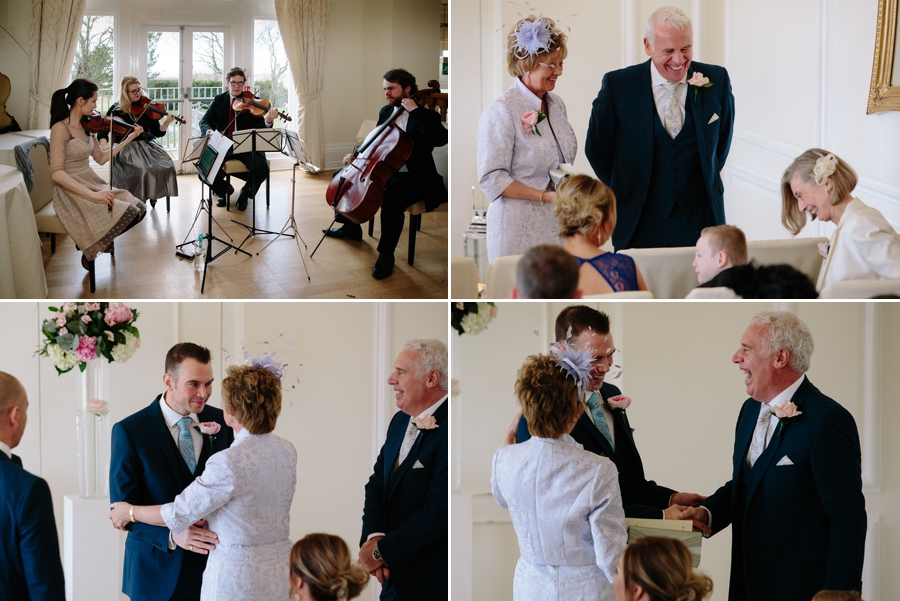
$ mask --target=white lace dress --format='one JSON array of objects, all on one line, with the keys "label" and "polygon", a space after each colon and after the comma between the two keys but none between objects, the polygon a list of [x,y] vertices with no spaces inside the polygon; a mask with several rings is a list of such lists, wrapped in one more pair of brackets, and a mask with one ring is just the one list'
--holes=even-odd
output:
[{"label": "white lace dress", "polygon": [[525,443],[501,447],[494,456],[491,482],[493,496],[502,507],[509,509],[520,547],[520,558],[516,567],[514,583],[514,601],[616,601],[612,583],[618,560],[625,548],[627,541],[617,470],[609,459],[587,452],[568,434],[556,439],[533,437]]},{"label": "white lace dress", "polygon": [[503,197],[502,193],[513,181],[540,190],[553,190],[548,171],[559,166],[561,150],[563,162],[574,163],[578,145],[574,131],[568,121],[564,103],[559,96],[550,92],[546,93],[549,117],[537,126],[540,135],[525,132],[519,119],[528,112],[541,110],[541,100],[531,92],[516,78],[514,85],[484,110],[479,121],[477,162],[479,185],[490,202],[487,218],[487,241],[489,262],[501,256],[523,254],[531,247],[541,244],[561,244],[551,203],[544,203]]},{"label": "white lace dress", "polygon": [[292,543],[289,538],[289,513],[296,486],[297,453],[292,443],[272,434],[252,435],[245,429],[237,434],[231,447],[210,457],[203,473],[172,502],[161,507],[162,518],[173,532],[182,531],[201,518],[209,520],[209,529],[218,535],[219,543],[211,553],[204,573],[201,594],[201,601],[285,601],[290,597],[286,577]]}]

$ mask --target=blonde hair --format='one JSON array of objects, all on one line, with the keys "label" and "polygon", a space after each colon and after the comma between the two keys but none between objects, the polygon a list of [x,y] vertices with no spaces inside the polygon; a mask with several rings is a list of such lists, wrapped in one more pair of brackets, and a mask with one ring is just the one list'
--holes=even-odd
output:
[{"label": "blonde hair", "polygon": [[[622,561],[623,575],[626,591],[632,591],[634,583],[640,585],[652,601],[700,601],[707,598],[713,591],[713,581],[707,576],[694,571],[692,557],[686,546],[678,539],[651,536],[642,538],[627,546]],[[627,599],[632,600],[630,592]]]},{"label": "blonde hair", "polygon": [[599,245],[603,244],[611,235],[616,223],[615,195],[611,189],[602,182],[586,175],[575,175],[567,178],[556,191],[554,210],[558,225],[559,236],[568,237],[580,233],[588,237],[599,231],[604,240],[599,240]]},{"label": "blonde hair", "polygon": [[227,375],[222,384],[224,407],[252,434],[265,434],[273,431],[281,410],[282,390],[280,379],[266,368],[247,365],[233,365],[228,367]]},{"label": "blonde hair", "polygon": [[[845,162],[834,154],[820,148],[812,148],[799,155],[785,171],[782,178],[782,224],[793,235],[797,235],[807,223],[807,217],[805,213],[800,211],[797,200],[794,196],[790,183],[794,176],[799,174],[804,183],[817,185],[813,172],[819,159],[831,155],[836,159],[836,169],[829,177],[833,181],[833,186],[829,195],[828,203],[835,206],[850,196],[858,181],[858,177],[855,171]],[[828,185],[826,180],[822,185]]]},{"label": "blonde hair", "polygon": [[712,254],[724,251],[728,256],[733,266],[741,266],[746,264],[748,260],[748,248],[745,235],[738,227],[727,224],[714,226],[704,228],[701,232],[701,236],[707,236],[708,243]]},{"label": "blonde hair", "polygon": [[578,389],[574,381],[549,353],[548,355],[530,355],[518,372],[515,391],[527,422],[529,431],[532,435],[547,438],[556,438],[567,432],[572,420],[583,410],[578,395]]},{"label": "blonde hair", "polygon": [[139,79],[134,76],[124,76],[121,82],[119,105],[121,110],[126,113],[130,112],[131,102],[127,93],[127,86],[134,84],[142,85]]},{"label": "blonde hair", "polygon": [[[507,69],[511,76],[519,77],[535,69],[540,62],[545,62],[547,58],[554,53],[561,52],[560,60],[564,60],[567,55],[566,35],[558,28],[553,20],[547,17],[535,17],[535,15],[530,15],[519,20],[509,33],[507,37]],[[516,55],[514,48],[517,44],[515,33],[524,21],[534,22],[539,18],[549,24],[551,32],[550,37],[550,47],[547,51],[530,55],[523,59],[519,59]]]},{"label": "blonde hair", "polygon": [[301,578],[308,586],[313,598],[317,601],[344,601],[357,597],[369,582],[369,574],[360,564],[352,562],[349,550],[345,542],[338,536],[322,533],[312,533],[295,543],[290,553],[290,571],[292,575]]}]

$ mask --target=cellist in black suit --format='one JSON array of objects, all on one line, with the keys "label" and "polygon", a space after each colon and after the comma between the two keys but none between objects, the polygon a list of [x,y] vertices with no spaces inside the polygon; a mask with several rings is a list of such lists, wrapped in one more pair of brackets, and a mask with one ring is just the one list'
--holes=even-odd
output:
[{"label": "cellist in black suit", "polygon": [[[378,127],[390,118],[396,107],[407,109],[394,121],[414,142],[412,154],[401,169],[389,176],[381,208],[381,237],[377,248],[379,255],[372,272],[373,278],[382,279],[392,275],[394,263],[394,252],[402,232],[405,216],[405,209],[416,202],[424,201],[429,212],[447,201],[447,191],[441,175],[437,172],[432,155],[433,148],[448,144],[448,132],[441,122],[437,112],[422,108],[410,97],[418,91],[414,75],[402,69],[393,69],[384,74],[383,87],[388,104],[382,108],[379,114]],[[362,227],[338,213],[335,218],[343,226],[322,231],[330,237],[352,240],[362,240]],[[355,157],[352,153],[344,157],[345,166]]]}]

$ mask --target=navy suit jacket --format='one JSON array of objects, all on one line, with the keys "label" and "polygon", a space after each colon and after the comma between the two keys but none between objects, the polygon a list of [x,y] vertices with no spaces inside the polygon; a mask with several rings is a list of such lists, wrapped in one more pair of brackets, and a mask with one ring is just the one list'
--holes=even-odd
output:
[{"label": "navy suit jacket", "polygon": [[[610,187],[616,195],[617,223],[612,238],[615,249],[626,248],[636,229],[651,181],[653,164],[654,122],[658,115],[653,97],[650,68],[655,68],[649,60],[643,63],[607,73],[603,78],[601,88],[593,104],[585,145],[585,154],[598,178]],[[694,88],[689,88],[686,99],[686,110],[692,111],[705,187],[710,205],[717,224],[725,224],[723,185],[720,175],[730,149],[734,118],[734,100],[727,71],[722,67],[692,61],[688,74],[688,79],[698,70],[714,85],[699,89],[694,101]],[[710,123],[715,114],[719,118]]]},{"label": "navy suit jacket", "polygon": [[0,601],[65,601],[64,577],[60,557],[50,490],[45,480],[24,470],[18,457],[14,455],[12,459],[0,450]]},{"label": "navy suit jacket", "polygon": [[[229,448],[234,438],[233,430],[225,424],[222,410],[208,405],[197,415],[201,422],[215,421],[222,426],[211,445],[205,435],[195,474],[191,474],[166,423],[159,405],[160,395],[150,405],[115,424],[112,430],[110,474],[110,502],[124,501],[136,505],[154,505],[172,502],[195,478],[201,475],[211,454]],[[124,563],[123,592],[134,601],[151,601],[170,598],[178,580],[185,551],[177,546],[172,550],[168,549],[169,528],[139,523],[129,524]],[[206,555],[196,562],[197,576],[199,580],[206,565]]]},{"label": "navy suit jacket", "polygon": [[390,423],[385,441],[374,467],[374,471],[365,488],[365,504],[360,545],[364,544],[370,533],[382,532],[386,535],[378,542],[378,548],[390,570],[391,578],[383,588],[383,594],[391,587],[400,601],[444,599],[448,598],[448,405],[449,396],[434,413],[438,428],[422,432],[402,464],[392,473],[409,421],[409,415],[397,411]]},{"label": "navy suit jacket", "polygon": [[786,601],[811,598],[819,590],[860,590],[866,532],[865,500],[861,490],[861,452],[855,420],[846,409],[822,393],[806,378],[791,400],[802,414],[790,422],[781,424],[751,470],[745,487],[746,456],[759,413],[760,403],[751,398],[744,403],[737,422],[733,459],[733,478],[702,504],[711,511],[713,535],[731,524],[733,528],[729,601],[746,601],[748,593],[753,600]]},{"label": "navy suit jacket", "polygon": [[[441,175],[437,172],[432,153],[435,147],[440,147],[448,144],[448,131],[441,122],[439,112],[420,107],[410,112],[406,133],[411,137],[414,144],[411,156],[405,163],[421,194],[428,211],[434,210],[438,205],[448,202],[448,194]],[[394,110],[394,106],[386,105],[380,111],[377,125],[381,125],[390,117]]]},{"label": "navy suit jacket", "polygon": [[[674,490],[658,485],[653,481],[646,480],[640,456],[633,438],[633,430],[630,426],[625,411],[613,410],[616,446],[615,451],[586,413],[582,413],[571,434],[574,439],[583,446],[584,450],[609,458],[617,467],[623,505],[626,517],[662,519],[662,510],[669,506],[669,500]],[[614,385],[604,382],[600,391],[602,398],[607,399],[621,394],[620,390]],[[523,416],[520,420],[517,432],[517,442],[525,442],[531,436],[527,429],[527,422]]]}]

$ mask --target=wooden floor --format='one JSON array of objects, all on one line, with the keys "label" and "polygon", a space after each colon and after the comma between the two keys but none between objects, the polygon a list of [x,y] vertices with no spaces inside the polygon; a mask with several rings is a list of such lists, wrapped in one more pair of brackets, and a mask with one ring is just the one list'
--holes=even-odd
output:
[{"label": "wooden floor", "polygon": [[[68,236],[57,236],[57,251],[51,255],[49,239],[45,238],[42,252],[50,298],[142,299],[147,298],[189,299],[243,298],[252,299],[303,298],[337,299],[354,298],[448,298],[448,212],[423,214],[421,230],[417,233],[414,267],[407,264],[409,216],[395,254],[396,263],[392,276],[380,281],[371,277],[380,231],[380,215],[375,218],[374,238],[368,236],[365,224],[363,241],[351,242],[327,238],[311,260],[309,256],[334,216],[324,197],[331,171],[315,176],[297,170],[295,215],[300,234],[308,247],[299,252],[296,241],[282,236],[262,251],[275,235],[254,235],[241,246],[253,256],[228,251],[209,265],[204,294],[200,294],[202,273],[175,256],[175,245],[185,241],[200,202],[201,185],[196,175],[178,175],[179,197],[171,199],[171,212],[166,214],[165,199],[161,199],[140,224],[116,239],[115,257],[102,253],[96,260],[96,293],[90,293],[88,274],[80,265],[81,254]],[[271,173],[271,209],[265,209],[265,184],[260,189],[257,201],[256,228],[281,232],[291,212],[291,170]],[[232,201],[231,211],[214,207],[214,235],[224,240],[232,237],[236,246],[244,241],[248,231],[230,220],[251,224],[252,205],[244,212],[237,212]],[[207,232],[207,213],[202,213],[189,238]],[[214,241],[214,254],[225,247]],[[232,178],[232,183],[238,190],[242,182]],[[303,258],[311,279],[307,280]]]}]

